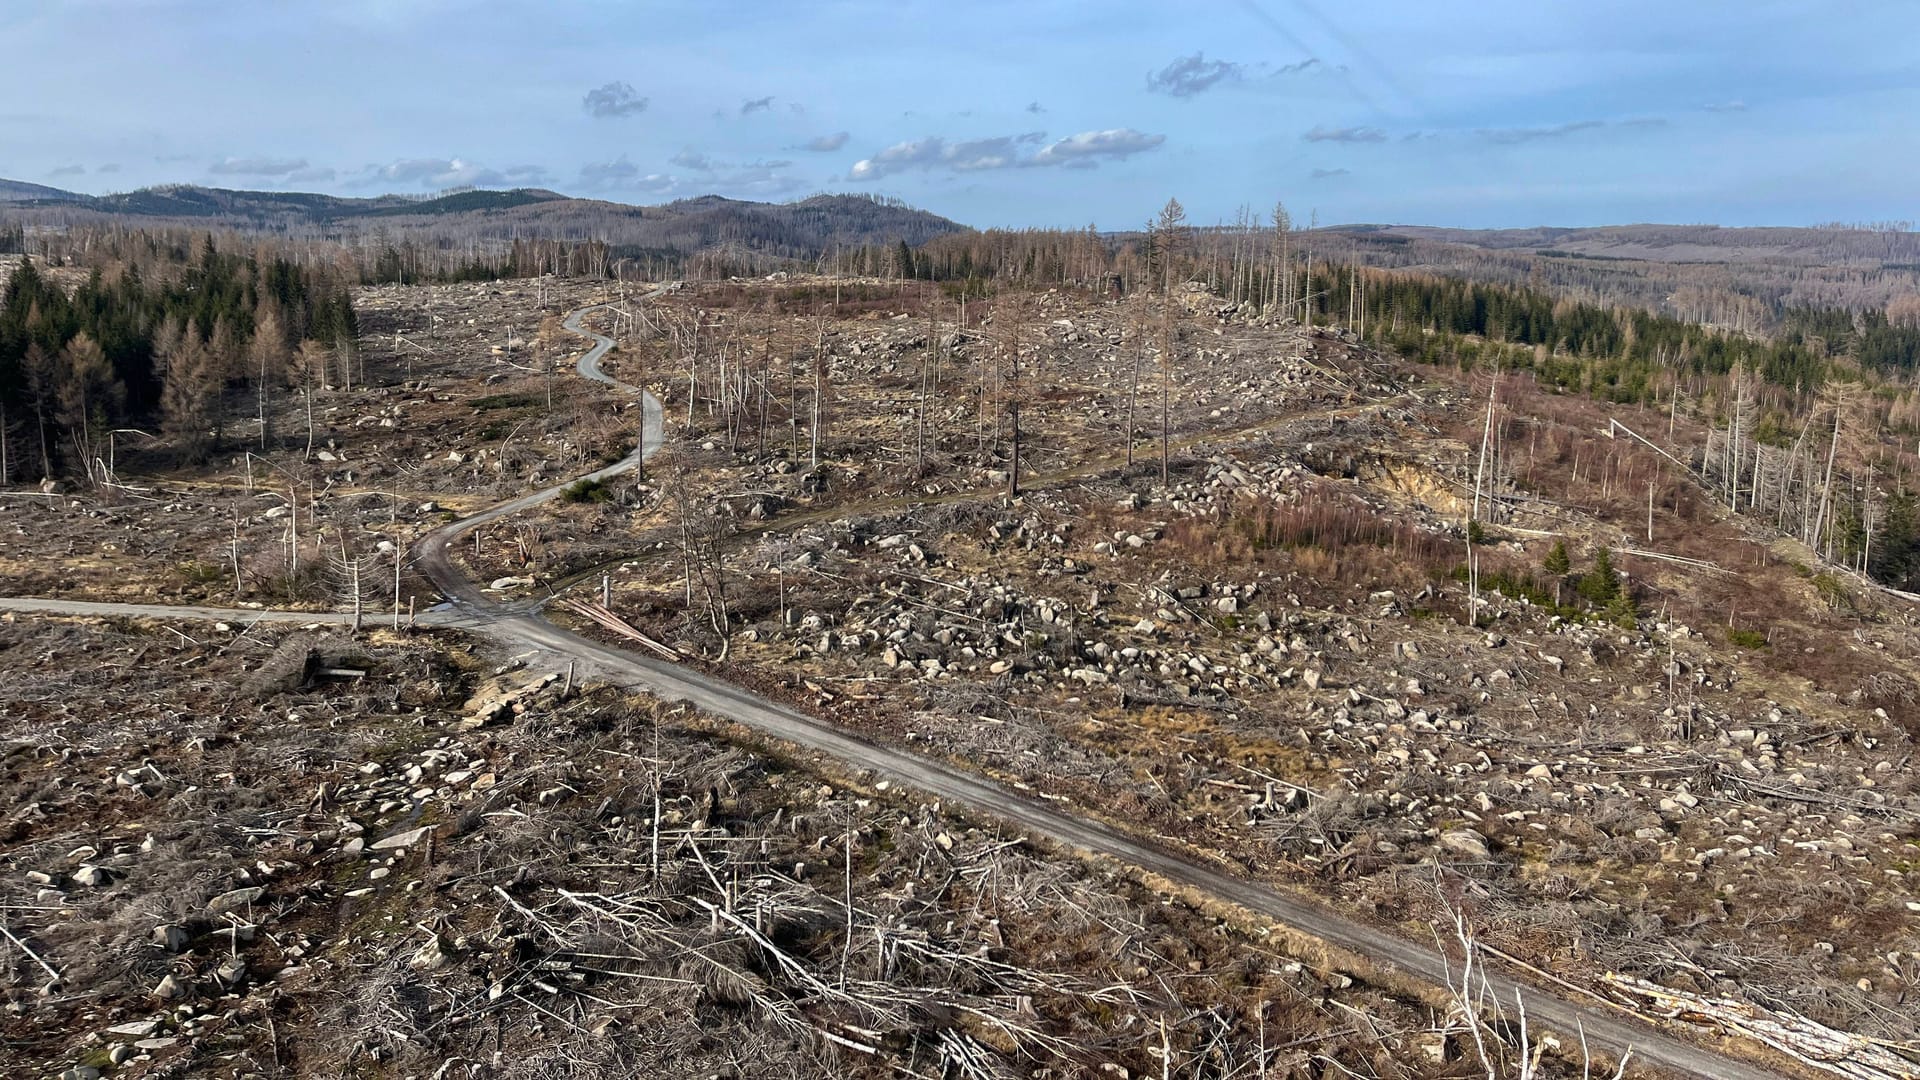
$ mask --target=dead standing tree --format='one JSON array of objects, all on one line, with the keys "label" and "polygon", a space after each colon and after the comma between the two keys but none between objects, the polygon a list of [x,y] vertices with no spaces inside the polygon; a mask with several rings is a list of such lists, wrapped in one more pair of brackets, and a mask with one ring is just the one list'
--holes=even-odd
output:
[{"label": "dead standing tree", "polygon": [[1162,268],[1161,347],[1161,477],[1163,487],[1170,484],[1170,407],[1174,362],[1175,329],[1173,288],[1174,266],[1183,247],[1187,231],[1185,210],[1177,200],[1171,197],[1161,211],[1156,223]]},{"label": "dead standing tree", "polygon": [[830,358],[825,338],[824,320],[823,316],[816,316],[815,346],[812,361],[813,385],[811,407],[812,416],[810,426],[810,467],[817,469],[819,465],[825,424],[829,421],[826,397],[830,384]]},{"label": "dead standing tree", "polygon": [[367,601],[372,592],[378,588],[383,576],[377,574],[378,553],[350,554],[346,535],[343,531],[338,538],[338,553],[329,551],[327,558],[328,579],[342,606],[351,611],[353,618],[352,631],[358,634]]},{"label": "dead standing tree", "polygon": [[1020,494],[1022,440],[1021,417],[1022,401],[1021,354],[1026,348],[1033,320],[1032,299],[1023,292],[1012,295],[996,312],[997,328],[1000,332],[1002,349],[1007,359],[1006,376],[1000,383],[1003,408],[1009,422],[1008,495],[1012,499]]},{"label": "dead standing tree", "polygon": [[299,382],[305,406],[307,437],[304,459],[312,459],[315,435],[314,402],[315,391],[324,381],[329,359],[326,347],[314,340],[309,339],[301,342],[292,361],[295,375]]},{"label": "dead standing tree", "polygon": [[[675,470],[677,474],[666,489],[670,492],[683,563],[686,619],[692,625],[698,605],[703,606],[708,623],[720,643],[716,661],[725,662],[730,651],[731,633],[731,613],[728,600],[724,554],[730,530],[725,517],[715,511],[709,501],[709,491],[698,486],[690,470],[682,464]],[[673,460],[684,463],[686,455],[675,455]]]}]

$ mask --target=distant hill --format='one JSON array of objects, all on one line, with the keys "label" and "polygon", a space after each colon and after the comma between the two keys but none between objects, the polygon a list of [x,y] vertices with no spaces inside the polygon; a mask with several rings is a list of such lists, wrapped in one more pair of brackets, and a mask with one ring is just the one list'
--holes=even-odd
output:
[{"label": "distant hill", "polygon": [[791,203],[760,203],[707,195],[651,207],[572,197],[544,189],[464,190],[429,198],[390,195],[359,199],[312,193],[267,192],[171,185],[97,197],[0,180],[0,196],[14,216],[52,225],[135,218],[151,224],[273,232],[278,235],[341,239],[378,231],[394,242],[409,239],[441,246],[455,240],[505,241],[517,238],[603,242],[618,251],[692,254],[721,248],[781,259],[811,259],[837,248],[901,242],[918,245],[943,234],[966,231],[966,226],[896,201],[859,195],[817,195]]},{"label": "distant hill", "polygon": [[65,202],[86,201],[91,197],[56,188],[24,182],[0,179],[0,203],[37,202]]},{"label": "distant hill", "polygon": [[1790,307],[1884,310],[1890,303],[1920,291],[1920,233],[1895,229],[1839,227],[1742,227],[1638,224],[1606,227],[1476,230],[1404,225],[1349,225],[1317,229],[1302,238],[1321,257],[1343,261],[1354,256],[1375,267],[1433,273],[1474,281],[1529,286],[1572,298],[1645,308],[1689,320],[1748,330],[1769,328]]},{"label": "distant hill", "polygon": [[353,198],[311,193],[249,191],[182,185],[164,185],[104,196],[69,196],[68,200],[99,214],[207,222],[232,226],[319,227],[360,218],[399,215],[441,216],[476,211],[498,210],[566,198],[551,191],[528,189],[508,191],[467,190],[430,198],[387,195],[369,198]]},{"label": "distant hill", "polygon": [[1338,226],[1333,231],[1389,243],[1415,240],[1499,252],[1522,252],[1550,256],[1674,263],[1759,263],[1781,265],[1873,267],[1920,262],[1920,232],[1844,227],[1726,227],[1710,225],[1638,224],[1583,228],[1546,227],[1478,230],[1399,225]]}]

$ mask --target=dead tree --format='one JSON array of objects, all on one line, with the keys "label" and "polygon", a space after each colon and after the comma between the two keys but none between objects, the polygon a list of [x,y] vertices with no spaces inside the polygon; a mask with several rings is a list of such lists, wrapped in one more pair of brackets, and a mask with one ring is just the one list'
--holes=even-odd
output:
[{"label": "dead tree", "polygon": [[373,553],[353,556],[349,551],[346,537],[343,531],[339,538],[339,550],[337,555],[330,552],[328,556],[328,574],[335,593],[340,599],[342,605],[350,610],[353,617],[352,629],[356,634],[361,628],[362,617],[369,591],[373,588],[374,574],[379,556]]},{"label": "dead tree", "polygon": [[1186,213],[1177,199],[1170,198],[1161,211],[1155,227],[1159,233],[1164,270],[1161,319],[1161,477],[1163,487],[1170,485],[1170,408],[1174,361],[1174,300],[1172,283],[1176,258],[1182,247],[1186,229]]}]

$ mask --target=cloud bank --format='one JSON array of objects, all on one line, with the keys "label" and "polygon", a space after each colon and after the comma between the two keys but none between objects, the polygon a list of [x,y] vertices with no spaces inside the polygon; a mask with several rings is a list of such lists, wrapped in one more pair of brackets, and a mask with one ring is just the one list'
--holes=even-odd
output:
[{"label": "cloud bank", "polygon": [[898,143],[856,163],[849,172],[849,180],[865,181],[914,170],[945,170],[958,173],[1000,169],[1055,166],[1083,168],[1094,167],[1104,160],[1119,160],[1158,148],[1165,142],[1165,135],[1144,133],[1127,127],[1085,132],[1047,143],[1041,132],[953,141],[937,136]]}]

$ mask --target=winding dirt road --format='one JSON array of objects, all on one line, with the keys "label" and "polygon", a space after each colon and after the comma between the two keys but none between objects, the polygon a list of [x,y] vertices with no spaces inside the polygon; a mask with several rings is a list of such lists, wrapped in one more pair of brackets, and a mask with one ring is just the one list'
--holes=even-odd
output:
[{"label": "winding dirt road", "polygon": [[[512,645],[543,650],[581,662],[601,677],[673,700],[687,700],[703,710],[1010,824],[1030,835],[1135,866],[1163,880],[1219,899],[1429,984],[1447,986],[1456,968],[1438,949],[1355,920],[1295,893],[1222,872],[1177,852],[1143,841],[1059,804],[1033,798],[928,758],[873,742],[696,670],[609,648],[548,623],[524,605],[500,603],[460,572],[448,552],[470,530],[553,499],[565,484],[514,499],[430,532],[413,547],[419,567],[451,603],[447,609],[424,613],[421,623],[471,629]],[[1596,1050],[1615,1057],[1630,1049],[1640,1071],[1737,1080],[1779,1080],[1810,1075],[1785,1060],[1777,1068],[1755,1064],[1730,1045],[1720,1049],[1640,1020],[1600,1002],[1489,970],[1490,987],[1508,1008],[1522,994],[1533,1031],[1553,1030],[1567,1046],[1578,1046],[1581,1031]],[[0,609],[91,616],[111,615],[246,622],[258,619],[304,623],[348,621],[348,616],[194,607],[128,605],[16,599],[0,601]],[[600,480],[632,470],[663,447],[662,405],[653,396],[609,377],[598,366],[614,341],[581,325],[588,308],[574,313],[563,325],[594,342],[577,364],[581,375],[641,398],[643,439],[633,455],[588,476]]]}]

